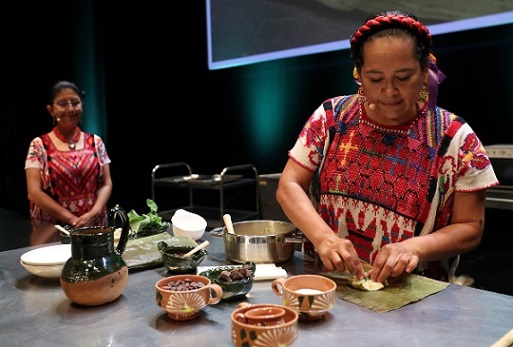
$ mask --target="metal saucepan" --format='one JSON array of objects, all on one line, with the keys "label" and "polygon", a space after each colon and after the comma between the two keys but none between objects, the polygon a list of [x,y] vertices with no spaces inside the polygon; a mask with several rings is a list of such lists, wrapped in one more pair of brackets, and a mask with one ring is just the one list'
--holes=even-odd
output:
[{"label": "metal saucepan", "polygon": [[228,259],[237,263],[244,263],[250,261],[256,263],[274,263],[278,264],[290,260],[297,248],[297,244],[302,244],[305,239],[303,235],[292,223],[284,221],[262,220],[247,220],[233,223],[234,234],[229,233],[225,225],[219,232],[219,229],[210,230],[210,234],[214,236],[223,236],[225,245],[225,251]]}]

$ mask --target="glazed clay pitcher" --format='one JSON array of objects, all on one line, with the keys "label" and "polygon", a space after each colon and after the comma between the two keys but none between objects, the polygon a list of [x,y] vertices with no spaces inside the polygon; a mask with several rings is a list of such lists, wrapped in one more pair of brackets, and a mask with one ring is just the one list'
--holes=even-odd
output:
[{"label": "glazed clay pitcher", "polygon": [[[71,231],[71,256],[64,265],[61,274],[60,283],[67,297],[74,303],[87,306],[101,305],[115,300],[121,295],[128,281],[128,268],[121,256],[128,240],[129,228],[129,223],[126,211],[117,205],[109,211],[109,226],[95,226],[78,228]],[[114,234],[118,217],[121,223],[122,232],[117,246],[114,245]]]}]

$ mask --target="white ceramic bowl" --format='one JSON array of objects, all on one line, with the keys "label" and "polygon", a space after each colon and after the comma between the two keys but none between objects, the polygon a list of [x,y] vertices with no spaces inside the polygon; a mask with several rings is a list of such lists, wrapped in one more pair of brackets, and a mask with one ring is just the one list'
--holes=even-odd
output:
[{"label": "white ceramic bowl", "polygon": [[205,231],[207,226],[207,222],[204,218],[197,214],[186,211],[182,209],[178,209],[175,213],[171,219],[173,230],[174,236],[187,236],[195,240],[200,239],[203,235]]},{"label": "white ceramic bowl", "polygon": [[60,244],[58,245],[47,246],[34,249],[23,254],[20,259],[20,263],[26,270],[35,275],[47,278],[59,278],[63,267],[66,262],[71,256],[71,244]]}]

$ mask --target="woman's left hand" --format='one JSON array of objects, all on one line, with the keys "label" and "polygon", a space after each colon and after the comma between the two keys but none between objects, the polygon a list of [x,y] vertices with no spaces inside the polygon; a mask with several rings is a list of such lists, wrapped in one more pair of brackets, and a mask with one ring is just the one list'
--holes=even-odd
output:
[{"label": "woman's left hand", "polygon": [[409,248],[405,242],[401,242],[397,243],[392,243],[382,246],[381,250],[372,265],[372,269],[370,272],[371,279],[377,282],[385,283],[389,277],[397,277],[404,273],[410,273],[419,265],[419,257]]}]

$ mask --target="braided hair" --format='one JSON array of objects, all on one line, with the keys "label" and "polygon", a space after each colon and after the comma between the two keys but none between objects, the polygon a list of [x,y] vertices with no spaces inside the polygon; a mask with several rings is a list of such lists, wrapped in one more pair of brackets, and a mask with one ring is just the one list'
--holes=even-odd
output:
[{"label": "braided hair", "polygon": [[363,46],[369,39],[389,36],[398,37],[412,37],[416,45],[416,56],[420,64],[422,69],[428,66],[429,56],[432,51],[432,39],[429,30],[413,14],[400,11],[388,11],[377,13],[369,17],[366,21],[350,38],[351,52],[351,57],[357,71],[360,72],[364,62],[363,55]]}]

